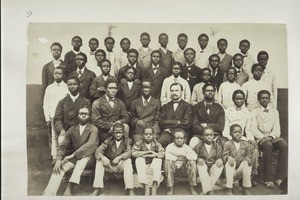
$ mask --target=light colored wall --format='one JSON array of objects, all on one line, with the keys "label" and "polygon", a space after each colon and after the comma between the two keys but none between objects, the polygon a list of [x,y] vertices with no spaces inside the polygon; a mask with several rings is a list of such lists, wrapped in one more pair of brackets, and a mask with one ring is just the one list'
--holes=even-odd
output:
[{"label": "light colored wall", "polygon": [[276,75],[279,88],[288,88],[287,41],[287,33],[284,25],[274,24],[133,24],[114,24],[92,23],[29,23],[28,28],[27,78],[27,84],[41,84],[41,76],[42,66],[51,60],[50,45],[54,42],[59,41],[63,46],[62,59],[64,54],[72,49],[71,42],[71,38],[76,35],[82,36],[83,44],[81,51],[88,53],[89,49],[88,44],[88,40],[95,36],[100,42],[100,48],[104,48],[104,38],[110,35],[115,38],[116,42],[114,50],[117,54],[121,51],[119,43],[122,38],[126,37],[130,39],[132,48],[139,48],[141,45],[139,40],[141,32],[148,32],[152,38],[149,46],[153,49],[159,48],[158,35],[163,32],[169,34],[169,43],[168,48],[173,51],[177,49],[177,35],[180,33],[186,33],[189,39],[187,47],[191,47],[197,50],[199,47],[197,39],[201,33],[205,33],[210,36],[209,46],[217,52],[216,43],[219,38],[226,38],[228,42],[227,53],[232,55],[239,52],[238,45],[240,40],[247,39],[252,43],[249,52],[254,58],[260,50],[264,50],[268,52],[270,56],[268,67],[272,69]]}]

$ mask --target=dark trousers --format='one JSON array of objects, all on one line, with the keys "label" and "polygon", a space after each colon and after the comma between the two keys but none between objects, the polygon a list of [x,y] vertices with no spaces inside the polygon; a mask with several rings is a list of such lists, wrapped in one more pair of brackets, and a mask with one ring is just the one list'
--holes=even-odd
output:
[{"label": "dark trousers", "polygon": [[266,141],[261,144],[259,144],[259,149],[263,151],[263,178],[265,182],[273,181],[271,179],[272,170],[271,172],[271,160],[272,152],[278,150],[279,150],[278,160],[278,164],[276,172],[275,179],[279,179],[284,180],[287,176],[288,155],[288,148],[287,144],[285,140],[281,138],[277,138],[275,139]]}]

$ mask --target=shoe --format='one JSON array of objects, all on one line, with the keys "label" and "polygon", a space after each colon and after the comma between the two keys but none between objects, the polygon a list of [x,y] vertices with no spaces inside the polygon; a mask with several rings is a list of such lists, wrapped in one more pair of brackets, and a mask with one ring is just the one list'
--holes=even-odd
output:
[{"label": "shoe", "polygon": [[227,188],[226,191],[226,193],[224,194],[229,195],[235,195],[233,193],[233,189],[231,188]]},{"label": "shoe", "polygon": [[264,183],[267,188],[274,188],[275,187],[273,182],[271,180],[270,182],[266,182]]},{"label": "shoe", "polygon": [[242,194],[245,195],[252,195],[248,189],[247,188],[243,188],[242,190]]}]

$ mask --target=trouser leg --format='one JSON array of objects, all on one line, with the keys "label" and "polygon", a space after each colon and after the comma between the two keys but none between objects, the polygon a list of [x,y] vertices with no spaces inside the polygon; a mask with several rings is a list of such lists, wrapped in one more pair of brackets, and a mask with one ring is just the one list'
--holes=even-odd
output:
[{"label": "trouser leg", "polygon": [[123,161],[124,171],[124,175],[125,189],[133,189],[133,169],[130,157],[129,159],[127,159]]},{"label": "trouser leg", "polygon": [[273,143],[272,145],[271,141],[264,141],[260,146],[263,152],[263,178],[265,182],[273,181],[271,179],[271,175],[270,164],[271,154],[273,150]]},{"label": "trouser leg", "polygon": [[176,161],[173,161],[165,159],[164,168],[167,180],[167,187],[173,187],[174,185],[174,176],[176,168]]},{"label": "trouser leg", "polygon": [[206,164],[202,165],[204,166],[197,165],[198,172],[200,179],[201,184],[202,186],[202,190],[204,194],[205,194],[213,189],[213,186],[208,173],[208,169]]},{"label": "trouser leg", "polygon": [[276,179],[280,179],[282,180],[286,178],[287,176],[288,158],[288,148],[287,144],[285,140],[281,138],[280,140],[273,144],[274,149],[279,150],[278,163],[278,165],[276,173]]},{"label": "trouser leg", "polygon": [[233,181],[235,173],[235,166],[236,166],[235,164],[231,167],[228,162],[225,165],[225,171],[227,183],[226,182],[226,187],[228,188],[232,188],[233,186]]},{"label": "trouser leg", "polygon": [[70,179],[69,182],[76,183],[74,184],[79,184],[80,182],[81,175],[85,168],[87,164],[90,159],[90,157],[86,157],[84,158],[83,158],[77,161],[74,169]]},{"label": "trouser leg", "polygon": [[213,187],[215,185],[222,173],[224,167],[223,166],[221,167],[217,167],[215,163],[210,169],[210,179],[212,183]]},{"label": "trouser leg", "polygon": [[139,182],[142,184],[148,184],[146,172],[146,165],[145,158],[141,157],[137,157],[135,163],[136,161],[136,166]]},{"label": "trouser leg", "polygon": [[104,171],[105,173],[104,167],[102,161],[98,161],[98,160],[96,161],[95,174],[93,186],[95,188],[103,188],[104,186],[103,180],[104,178]]}]

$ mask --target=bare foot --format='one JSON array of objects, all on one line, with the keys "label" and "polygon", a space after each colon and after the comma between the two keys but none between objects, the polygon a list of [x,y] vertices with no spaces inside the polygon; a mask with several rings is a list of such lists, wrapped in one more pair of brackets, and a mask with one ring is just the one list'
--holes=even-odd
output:
[{"label": "bare foot", "polygon": [[134,189],[129,189],[129,196],[135,196],[135,194],[133,190]]},{"label": "bare foot", "polygon": [[156,196],[157,188],[157,183],[155,180],[152,186],[152,196]]},{"label": "bare foot", "polygon": [[68,183],[68,184],[63,196],[72,196],[73,183]]},{"label": "bare foot", "polygon": [[150,194],[150,189],[148,185],[146,183],[144,186],[145,192],[145,196],[149,196]]}]

